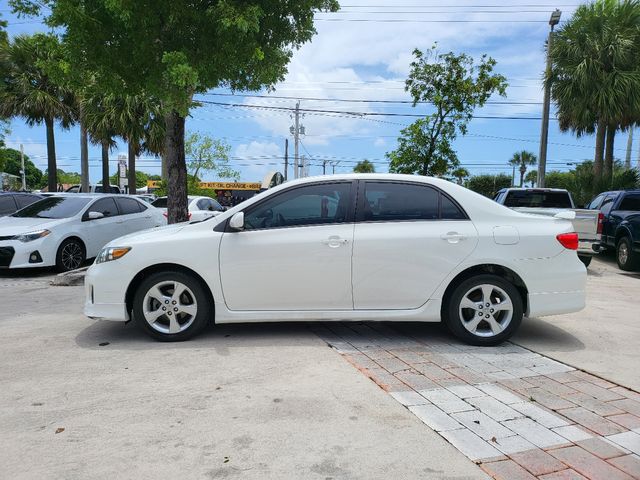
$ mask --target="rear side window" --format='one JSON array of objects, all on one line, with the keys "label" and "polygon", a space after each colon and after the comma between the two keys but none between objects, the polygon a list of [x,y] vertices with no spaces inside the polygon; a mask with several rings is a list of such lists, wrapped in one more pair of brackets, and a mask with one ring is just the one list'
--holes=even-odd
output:
[{"label": "rear side window", "polygon": [[640,194],[632,194],[630,195],[626,195],[623,199],[617,210],[630,211],[640,211]]},{"label": "rear side window", "polygon": [[446,220],[463,220],[467,218],[465,213],[450,199],[445,195],[441,194],[441,219]]},{"label": "rear side window", "polygon": [[613,206],[614,201],[615,197],[610,195],[605,198],[600,208],[601,212],[605,215],[609,214]]},{"label": "rear side window", "polygon": [[168,198],[164,197],[165,198],[159,198],[152,202],[152,205],[157,208],[167,208]]},{"label": "rear side window", "polygon": [[118,206],[121,215],[125,215],[137,213],[141,212],[141,206],[139,202],[131,198],[124,197],[115,199],[116,203]]},{"label": "rear side window", "polygon": [[12,196],[8,195],[0,195],[0,215],[7,215],[12,213],[16,211],[16,205]]},{"label": "rear side window", "polygon": [[599,195],[586,207],[589,209],[593,209],[597,210],[599,209],[603,199],[604,199],[604,195]]},{"label": "rear side window", "polygon": [[432,220],[439,219],[439,192],[432,187],[419,185],[383,182],[366,182],[362,207],[362,220],[367,221],[398,221],[421,220]]},{"label": "rear side window", "polygon": [[568,192],[536,191],[531,191],[527,190],[521,191],[514,190],[509,192],[505,198],[504,205],[511,208],[516,207],[551,208],[572,208],[571,200]]}]

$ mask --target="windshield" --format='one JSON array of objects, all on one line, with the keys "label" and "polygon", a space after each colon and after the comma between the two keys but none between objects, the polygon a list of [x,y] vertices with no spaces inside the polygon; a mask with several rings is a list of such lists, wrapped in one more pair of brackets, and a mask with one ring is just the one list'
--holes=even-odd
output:
[{"label": "windshield", "polygon": [[46,218],[55,219],[68,218],[73,216],[80,212],[91,200],[90,198],[66,197],[57,197],[53,196],[40,200],[26,207],[12,215],[13,217],[32,218]]},{"label": "windshield", "polygon": [[572,208],[570,197],[567,192],[543,191],[510,191],[503,204],[508,207],[522,207],[555,208]]}]

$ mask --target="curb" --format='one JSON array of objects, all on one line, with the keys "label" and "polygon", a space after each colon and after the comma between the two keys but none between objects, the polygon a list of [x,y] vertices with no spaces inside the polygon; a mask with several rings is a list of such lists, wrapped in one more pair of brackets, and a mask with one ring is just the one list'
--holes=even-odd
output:
[{"label": "curb", "polygon": [[89,267],[85,267],[78,269],[56,275],[51,282],[51,286],[76,286],[84,284],[84,277],[86,272]]}]

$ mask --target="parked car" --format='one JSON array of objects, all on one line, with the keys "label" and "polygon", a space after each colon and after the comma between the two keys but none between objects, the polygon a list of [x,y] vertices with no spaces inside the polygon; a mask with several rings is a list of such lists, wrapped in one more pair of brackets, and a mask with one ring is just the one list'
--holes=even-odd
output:
[{"label": "parked car", "polygon": [[588,208],[600,210],[603,219],[602,236],[602,245],[606,248],[615,249],[618,266],[623,270],[631,270],[640,269],[640,190],[628,190],[624,191],[603,192],[591,201]]},{"label": "parked car", "polygon": [[22,209],[10,216],[0,218],[0,267],[9,268],[21,268],[54,266],[60,271],[66,271],[78,268],[89,258],[95,257],[106,243],[118,237],[141,230],[163,225],[165,221],[161,213],[154,208],[132,197],[122,195],[60,194],[56,196],[48,196]]},{"label": "parked car", "polygon": [[93,319],[133,320],[154,338],[165,341],[185,340],[202,331],[209,322],[224,323],[272,321],[443,321],[461,340],[478,345],[492,345],[508,339],[517,329],[523,317],[553,315],[581,310],[585,304],[586,269],[577,256],[578,238],[568,220],[521,214],[446,180],[406,175],[378,174],[354,174],[300,179],[272,188],[213,218],[198,223],[173,225],[116,239],[104,247],[87,273],[85,314]]},{"label": "parked car", "polygon": [[[188,196],[188,203],[189,221],[193,222],[198,221],[202,221],[211,217],[218,215],[226,210],[220,203],[210,197],[200,196]],[[153,201],[151,204],[162,211],[166,219],[167,215],[167,206],[168,198],[166,197],[160,197]]]},{"label": "parked car", "polygon": [[600,246],[600,239],[602,231],[602,217],[597,210],[582,209],[576,208],[571,193],[564,189],[542,188],[505,188],[500,190],[495,198],[496,202],[520,212],[554,217],[561,212],[575,212],[575,217],[571,219],[574,229],[579,238],[578,255],[581,261],[588,267],[594,255],[598,253]]},{"label": "parked car", "polygon": [[42,196],[35,194],[23,192],[0,192],[0,217],[6,216],[16,212],[16,211],[29,205],[43,198]]},{"label": "parked car", "polygon": [[[90,184],[89,187],[89,193],[104,193],[102,184]],[[84,192],[81,185],[77,184],[70,187],[64,193],[86,193],[88,192]],[[121,189],[116,185],[110,185],[108,193],[114,194],[118,194],[122,193]]]},{"label": "parked car", "polygon": [[147,203],[152,204],[157,198],[155,195],[151,194],[135,194],[134,197]]}]

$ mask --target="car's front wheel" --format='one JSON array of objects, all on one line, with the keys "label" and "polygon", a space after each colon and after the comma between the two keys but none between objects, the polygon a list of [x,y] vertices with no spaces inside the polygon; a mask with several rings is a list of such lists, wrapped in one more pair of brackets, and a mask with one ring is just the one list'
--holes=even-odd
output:
[{"label": "car's front wheel", "polygon": [[474,345],[487,346],[498,344],[510,338],[520,325],[523,315],[523,305],[519,291],[510,283],[495,275],[486,274],[474,276],[462,282],[457,286],[449,297],[448,303],[445,307],[443,319],[450,331],[457,337],[467,343]]},{"label": "car's front wheel", "polygon": [[631,240],[627,236],[620,238],[616,246],[616,257],[617,263],[620,269],[627,271],[636,270],[640,265],[640,256],[633,251]]},{"label": "car's front wheel", "polygon": [[181,341],[186,340],[202,332],[212,317],[212,306],[209,296],[200,281],[188,274],[176,271],[154,273],[142,281],[135,294],[133,301],[133,317],[138,326],[157,340],[166,341]]},{"label": "car's front wheel", "polygon": [[70,238],[62,242],[57,251],[56,256],[56,270],[59,272],[66,272],[80,268],[84,263],[86,259],[86,251],[84,245],[78,240],[74,238]]}]

